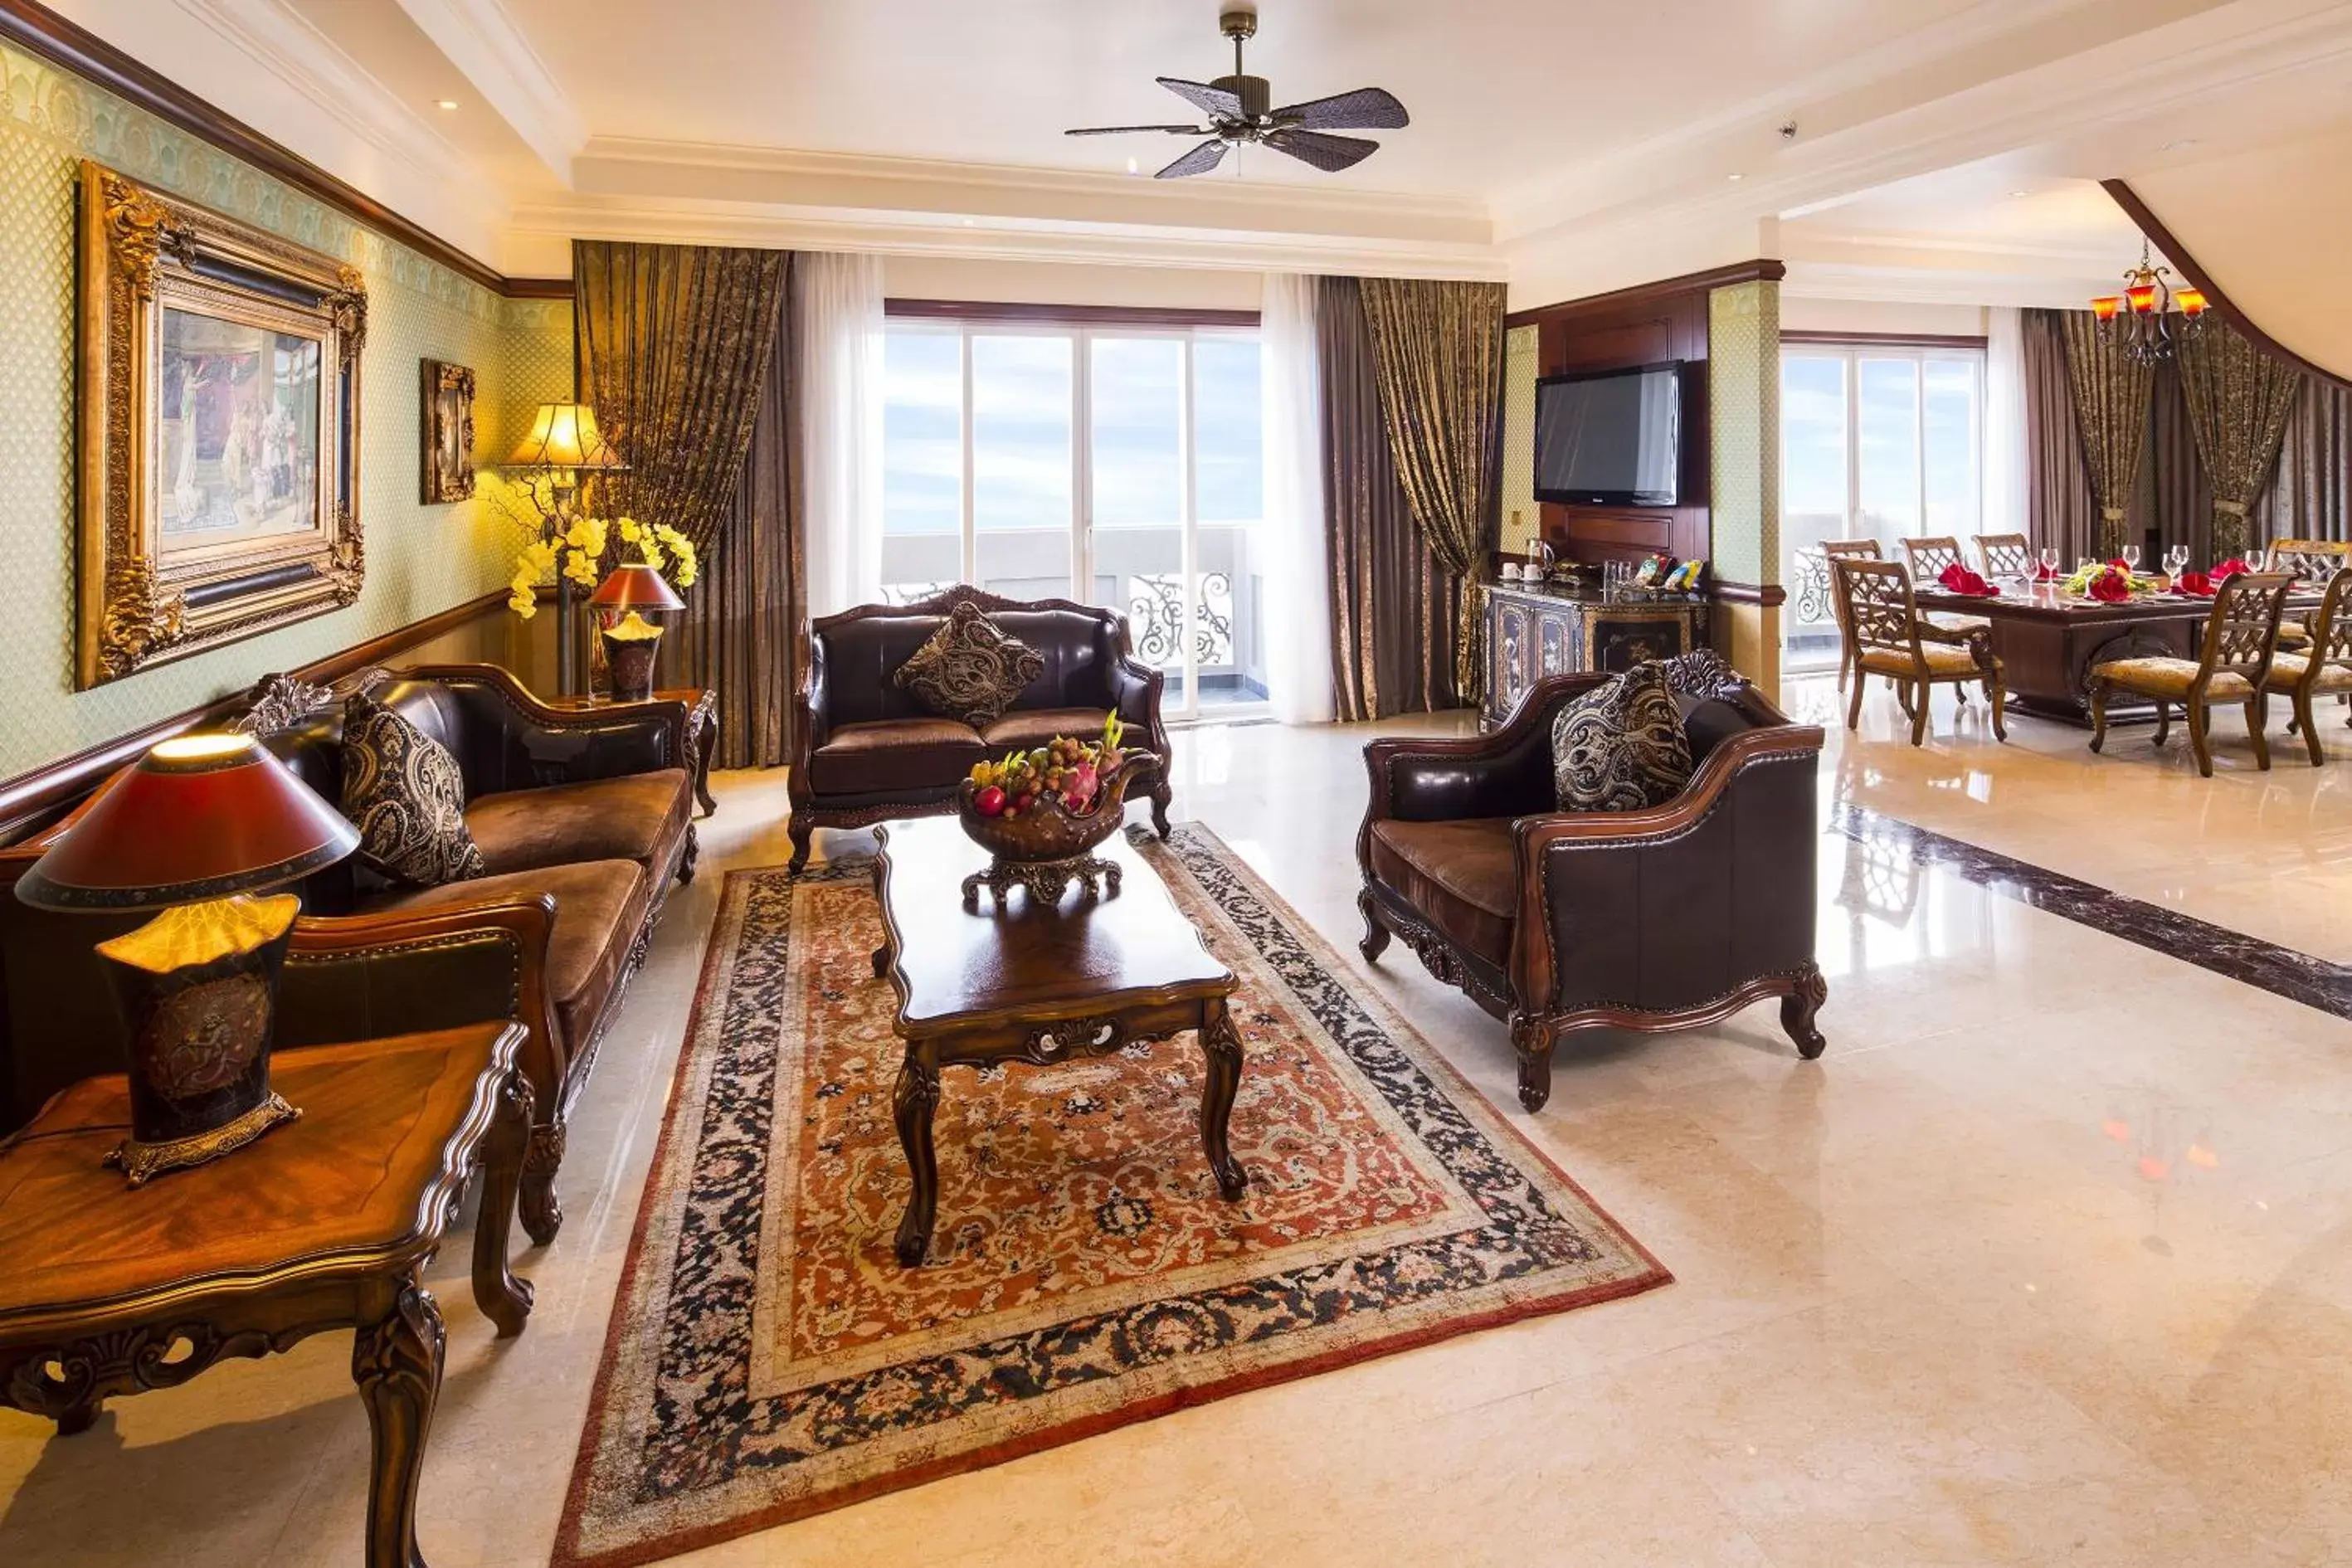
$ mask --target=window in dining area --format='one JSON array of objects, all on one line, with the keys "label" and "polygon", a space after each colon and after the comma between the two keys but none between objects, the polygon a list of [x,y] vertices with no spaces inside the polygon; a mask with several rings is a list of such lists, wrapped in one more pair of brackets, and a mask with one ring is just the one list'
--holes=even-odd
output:
[{"label": "window in dining area", "polygon": [[1985,356],[1981,347],[1809,342],[1784,343],[1781,353],[1781,571],[1790,596],[1783,619],[1784,663],[1790,668],[1828,668],[1835,661],[1837,644],[1829,578],[1818,547],[1826,539],[1875,539],[1888,559],[1900,559],[1899,539],[1921,535],[1954,535],[1967,551],[1969,536],[1981,530],[1985,383]]}]

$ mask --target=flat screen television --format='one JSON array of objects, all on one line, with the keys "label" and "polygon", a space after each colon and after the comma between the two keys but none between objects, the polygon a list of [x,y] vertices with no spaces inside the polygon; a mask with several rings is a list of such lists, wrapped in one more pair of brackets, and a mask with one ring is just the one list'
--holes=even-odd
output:
[{"label": "flat screen television", "polygon": [[1615,370],[1549,376],[1537,383],[1534,493],[1539,500],[1567,504],[1672,507],[1679,502],[1681,463],[1682,361]]}]

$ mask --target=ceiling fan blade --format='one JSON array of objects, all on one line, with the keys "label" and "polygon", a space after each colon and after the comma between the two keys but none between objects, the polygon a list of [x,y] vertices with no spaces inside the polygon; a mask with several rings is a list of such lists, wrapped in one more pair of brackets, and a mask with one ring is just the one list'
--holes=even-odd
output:
[{"label": "ceiling fan blade", "polygon": [[1277,123],[1291,122],[1298,128],[1312,131],[1404,128],[1411,122],[1403,105],[1384,89],[1368,88],[1275,109],[1271,113]]},{"label": "ceiling fan blade", "polygon": [[1339,172],[1350,167],[1380,149],[1378,142],[1365,139],[1325,134],[1304,130],[1283,129],[1269,133],[1263,138],[1264,144],[1284,153],[1325,172]]},{"label": "ceiling fan blade", "polygon": [[1156,124],[1150,125],[1115,126],[1075,129],[1066,131],[1065,134],[1071,136],[1089,136],[1137,132],[1166,132],[1199,136],[1213,134],[1209,127],[1186,124]]},{"label": "ceiling fan blade", "polygon": [[1234,92],[1206,84],[1166,77],[1156,78],[1158,84],[1177,94],[1212,116],[1228,119],[1242,118],[1243,109],[1240,98]]},{"label": "ceiling fan blade", "polygon": [[1213,171],[1220,164],[1227,149],[1227,143],[1221,139],[1213,138],[1199,144],[1155,173],[1154,179],[1171,179],[1203,174]]}]

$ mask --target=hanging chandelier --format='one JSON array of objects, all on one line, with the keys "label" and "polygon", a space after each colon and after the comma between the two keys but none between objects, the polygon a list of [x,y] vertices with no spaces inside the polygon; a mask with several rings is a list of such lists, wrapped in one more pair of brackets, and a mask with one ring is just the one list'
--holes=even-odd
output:
[{"label": "hanging chandelier", "polygon": [[2190,286],[2173,287],[2168,280],[2171,268],[2154,265],[2147,242],[2144,238],[2141,263],[2123,275],[2127,285],[2123,294],[2095,298],[2090,303],[2102,336],[2118,343],[2126,353],[2142,363],[2171,359],[2179,343],[2200,331],[2208,302],[2201,290]]}]

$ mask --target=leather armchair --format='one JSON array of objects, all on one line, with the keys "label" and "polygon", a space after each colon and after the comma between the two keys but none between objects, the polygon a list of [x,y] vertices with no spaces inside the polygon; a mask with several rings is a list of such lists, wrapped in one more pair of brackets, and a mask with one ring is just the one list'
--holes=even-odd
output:
[{"label": "leather armchair", "polygon": [[1680,700],[1697,766],[1685,791],[1663,806],[1626,813],[1564,813],[1555,810],[1549,734],[1559,708],[1609,676],[1587,673],[1549,677],[1531,689],[1508,721],[1490,734],[1457,740],[1382,739],[1365,746],[1370,798],[1358,840],[1364,957],[1376,962],[1392,934],[1402,938],[1432,973],[1507,1022],[1518,1061],[1519,1099],[1533,1112],[1549,1100],[1551,1054],[1560,1034],[1594,1026],[1659,1032],[1706,1026],[1768,996],[1782,998],[1781,1023],[1804,1058],[1817,1057],[1825,1044],[1813,1021],[1827,992],[1814,956],[1817,765],[1822,731],[1793,723],[1743,679],[1727,681],[1712,695]]}]

